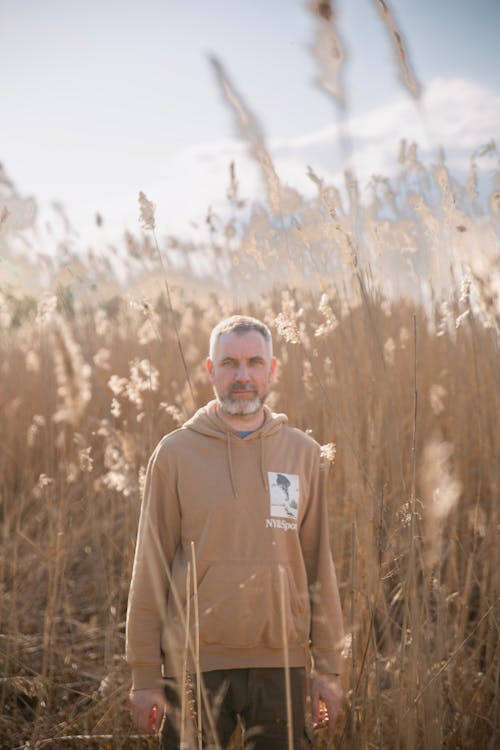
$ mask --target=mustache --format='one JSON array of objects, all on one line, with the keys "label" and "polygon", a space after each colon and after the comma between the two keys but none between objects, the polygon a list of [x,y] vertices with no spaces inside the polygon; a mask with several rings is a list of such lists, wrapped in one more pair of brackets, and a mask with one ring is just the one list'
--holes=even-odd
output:
[{"label": "mustache", "polygon": [[253,385],[248,385],[236,383],[234,383],[230,388],[230,392],[238,391],[241,392],[241,391],[257,393],[257,387]]}]

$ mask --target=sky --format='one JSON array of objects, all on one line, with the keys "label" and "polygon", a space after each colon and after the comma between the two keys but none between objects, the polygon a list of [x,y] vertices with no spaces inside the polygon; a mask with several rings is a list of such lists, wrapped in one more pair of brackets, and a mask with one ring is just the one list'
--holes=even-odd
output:
[{"label": "sky", "polygon": [[[315,85],[319,65],[312,52],[316,26],[306,0],[91,0],[0,0],[0,163],[22,196],[33,196],[42,216],[52,201],[62,202],[82,242],[94,243],[117,236],[126,227],[138,232],[137,194],[142,189],[157,206],[157,225],[161,234],[190,235],[202,222],[209,205],[216,209],[224,205],[230,160],[234,160],[243,197],[263,196],[259,176],[234,128],[234,119],[218,88],[208,55],[215,55],[244,101],[258,119],[281,180],[304,192],[312,188],[306,176],[307,165],[332,182],[339,181],[346,166],[352,167],[362,183],[373,173],[389,173],[396,168],[399,139],[415,139],[430,160],[442,145],[453,168],[464,170],[473,151],[500,133],[500,68],[498,50],[499,0],[392,0],[393,13],[406,41],[414,73],[424,89],[419,109],[400,81],[388,33],[377,12],[375,0],[338,0],[334,5],[346,57],[343,68],[346,99],[344,122],[352,140],[349,160],[339,146],[339,107]],[[105,219],[101,230],[93,225],[97,210]]]}]

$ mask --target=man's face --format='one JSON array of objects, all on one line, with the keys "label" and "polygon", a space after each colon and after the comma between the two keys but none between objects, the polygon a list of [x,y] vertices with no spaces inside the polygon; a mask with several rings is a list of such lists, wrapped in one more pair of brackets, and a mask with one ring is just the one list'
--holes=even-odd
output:
[{"label": "man's face", "polygon": [[221,334],[217,342],[213,361],[209,358],[206,364],[210,380],[222,408],[230,416],[243,416],[255,414],[261,409],[274,378],[277,361],[271,355],[266,341],[258,331],[249,331],[242,333],[231,332]]}]

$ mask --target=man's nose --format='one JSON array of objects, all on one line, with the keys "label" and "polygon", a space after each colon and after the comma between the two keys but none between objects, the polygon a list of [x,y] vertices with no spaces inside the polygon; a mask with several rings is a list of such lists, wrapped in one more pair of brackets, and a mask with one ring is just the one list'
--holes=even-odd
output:
[{"label": "man's nose", "polygon": [[242,381],[244,382],[249,380],[250,378],[249,370],[245,362],[241,362],[239,365],[237,373],[237,380],[241,382]]}]

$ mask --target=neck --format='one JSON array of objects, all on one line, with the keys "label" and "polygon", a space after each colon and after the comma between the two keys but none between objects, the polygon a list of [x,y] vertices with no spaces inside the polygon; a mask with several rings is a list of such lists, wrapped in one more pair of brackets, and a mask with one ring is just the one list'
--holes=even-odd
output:
[{"label": "neck", "polygon": [[238,416],[229,414],[224,411],[218,403],[216,409],[217,414],[222,421],[232,429],[236,431],[251,431],[259,429],[263,424],[265,420],[264,410],[262,406],[256,414]]}]

